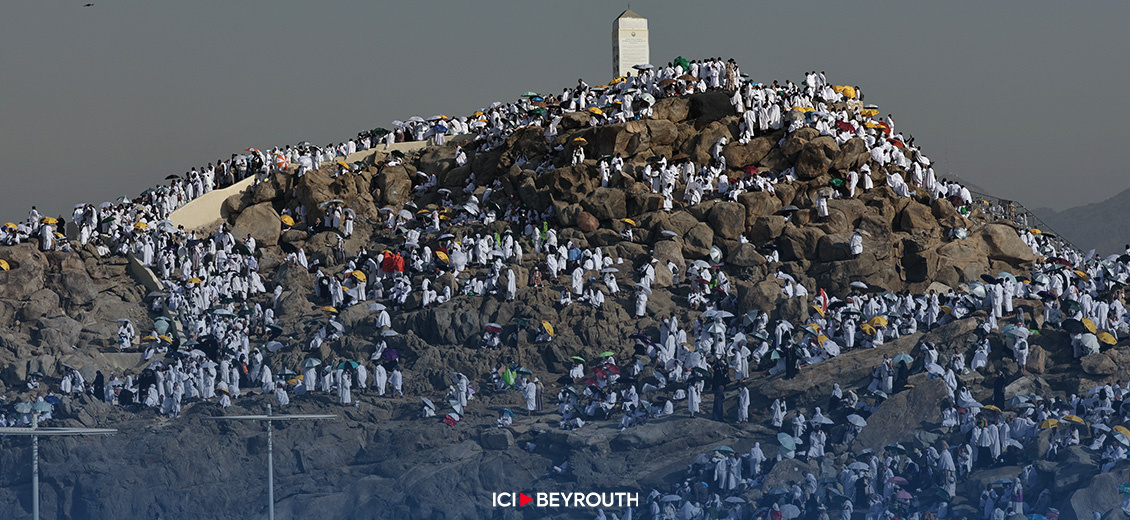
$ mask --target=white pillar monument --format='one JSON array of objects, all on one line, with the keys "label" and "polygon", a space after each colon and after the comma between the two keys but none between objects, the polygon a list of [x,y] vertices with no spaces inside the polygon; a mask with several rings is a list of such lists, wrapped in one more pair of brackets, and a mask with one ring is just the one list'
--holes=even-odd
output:
[{"label": "white pillar monument", "polygon": [[647,19],[628,8],[614,20],[612,33],[613,49],[613,76],[625,76],[628,72],[633,72],[632,66],[650,63],[649,50],[648,25]]}]

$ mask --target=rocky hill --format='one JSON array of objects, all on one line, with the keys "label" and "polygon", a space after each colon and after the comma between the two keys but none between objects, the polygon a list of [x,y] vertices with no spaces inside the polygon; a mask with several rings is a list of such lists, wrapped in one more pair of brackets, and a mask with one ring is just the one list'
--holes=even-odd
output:
[{"label": "rocky hill", "polygon": [[[619,153],[626,159],[625,173],[601,188],[595,160],[572,166],[546,142],[541,128],[518,129],[494,150],[472,154],[467,166],[455,167],[456,141],[409,154],[399,166],[387,166],[384,152],[373,151],[361,172],[334,178],[328,168],[305,175],[276,177],[226,201],[222,212],[237,238],[249,233],[258,240],[260,269],[268,283],[285,286],[278,312],[285,348],[268,358],[274,367],[297,367],[326,303],[313,296],[314,274],[285,264],[285,251],[299,247],[323,266],[337,267],[337,233],[282,226],[279,212],[302,203],[316,220],[320,203],[337,198],[358,214],[354,236],[344,242],[348,254],[400,246],[403,232],[382,229],[380,208],[428,208],[442,200],[437,191],[414,192],[425,174],[436,174],[438,186],[461,194],[474,173],[476,196],[496,185],[491,201],[500,206],[552,211],[561,241],[606,248],[633,267],[659,257],[649,316],[675,315],[688,324],[699,315],[685,304],[689,288],[673,284],[666,260],[685,273],[688,263],[709,258],[716,247],[737,292],[737,311],[760,310],[800,322],[813,310],[805,299],[784,297],[777,272],[788,273],[812,292],[847,293],[853,281],[893,291],[957,288],[985,273],[1022,272],[1036,259],[1012,226],[975,212],[964,216],[947,200],[932,200],[923,192],[900,198],[877,172],[874,189],[857,197],[830,199],[828,217],[817,217],[815,199],[838,188],[832,183],[870,160],[864,143],[856,138],[841,145],[811,129],[774,133],[737,144],[738,119],[724,92],[659,100],[653,119],[593,127],[584,112],[565,115],[555,145],[585,138],[589,158]],[[291,412],[335,412],[336,422],[279,427],[276,433],[276,495],[280,517],[515,518],[554,513],[491,509],[489,492],[586,488],[647,491],[679,482],[693,456],[721,443],[746,451],[759,440],[773,458],[775,431],[765,427],[769,402],[787,396],[792,407],[812,408],[826,401],[834,382],[862,387],[883,355],[909,351],[923,336],[952,350],[976,344],[973,318],[887,343],[879,349],[850,351],[790,380],[759,375],[751,382],[754,415],[748,425],[721,424],[677,414],[621,432],[610,422],[562,432],[553,413],[495,429],[496,408],[522,402],[516,392],[491,392],[487,378],[493,364],[508,355],[543,377],[550,394],[576,354],[590,359],[605,349],[635,355],[629,333],[659,334],[656,320],[632,318],[630,297],[613,297],[601,308],[555,305],[561,286],[528,287],[528,272],[542,260],[531,252],[515,270],[519,295],[511,303],[490,295],[459,296],[441,305],[423,309],[416,294],[391,319],[406,376],[403,400],[361,395],[359,407],[341,407],[325,396],[296,397]],[[63,402],[56,414],[64,424],[117,427],[119,436],[41,442],[44,518],[244,518],[264,514],[264,435],[254,426],[217,424],[200,418],[224,413],[213,403],[195,403],[178,419],[163,419],[150,410],[132,413],[86,397]],[[41,253],[31,244],[0,250],[13,269],[0,273],[0,381],[10,403],[20,399],[27,372],[41,371],[51,383],[67,364],[85,371],[139,369],[147,364],[135,353],[118,353],[112,343],[118,318],[128,317],[146,331],[154,318],[130,260],[86,249],[73,253]],[[648,157],[685,154],[698,164],[708,162],[711,146],[722,136],[731,142],[722,150],[736,177],[747,166],[778,172],[793,168],[797,181],[776,184],[775,193],[751,192],[664,212],[661,197],[637,180]],[[1037,390],[1065,395],[1125,376],[1130,349],[1119,347],[1079,369],[1062,334],[1048,327],[1036,339],[1029,373],[1010,382],[1009,396]],[[879,448],[895,441],[920,448],[948,438],[938,427],[945,391],[923,374],[910,379],[917,386],[882,405],[856,440],[856,448]],[[1117,507],[1118,498],[1101,483],[1126,481],[1130,465],[1099,476],[1090,454],[1072,451],[1067,462],[1039,466],[1067,519]],[[419,396],[442,396],[452,370],[467,373],[482,391],[457,427],[417,418]],[[379,331],[374,314],[359,304],[341,311],[346,337],[321,345],[321,358],[367,359]],[[28,443],[6,438],[0,482],[0,509],[29,511]],[[1020,470],[1011,466],[979,471],[961,485],[955,504],[975,507],[984,483]],[[824,476],[834,465],[787,461],[773,469],[764,490],[808,472]],[[487,322],[502,323],[508,340],[499,353],[472,348]],[[549,320],[558,332],[551,343],[536,343],[525,321]],[[980,399],[988,397],[996,380],[975,373],[965,378]],[[992,367],[1018,370],[995,335]],[[445,229],[456,235],[501,231],[506,223]],[[542,476],[566,458],[572,470],[563,482]],[[847,242],[856,230],[865,231],[864,254],[852,256]],[[229,413],[261,410],[258,398],[241,398]],[[626,217],[636,222],[635,241],[621,240]],[[526,168],[548,158],[557,168],[541,174]],[[639,277],[627,267],[617,274],[628,287]],[[964,241],[947,238],[955,227],[969,231]],[[1040,316],[1040,303],[1024,301],[1032,315]],[[780,262],[769,262],[764,255],[776,248]],[[436,244],[437,234],[425,234],[420,241]]]}]

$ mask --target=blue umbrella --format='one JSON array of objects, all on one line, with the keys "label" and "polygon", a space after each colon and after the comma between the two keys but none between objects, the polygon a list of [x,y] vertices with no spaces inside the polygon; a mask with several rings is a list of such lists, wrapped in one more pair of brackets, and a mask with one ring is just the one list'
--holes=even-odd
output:
[{"label": "blue umbrella", "polygon": [[781,445],[785,450],[790,452],[795,450],[796,446],[795,441],[791,435],[782,432],[778,434],[778,440]]}]

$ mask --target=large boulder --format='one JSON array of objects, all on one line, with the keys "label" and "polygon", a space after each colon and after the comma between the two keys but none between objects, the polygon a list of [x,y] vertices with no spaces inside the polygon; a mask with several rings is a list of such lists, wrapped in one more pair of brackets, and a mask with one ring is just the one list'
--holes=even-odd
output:
[{"label": "large boulder", "polygon": [[1000,260],[1016,266],[1034,261],[1035,257],[1030,247],[1022,241],[1014,228],[1004,224],[988,224],[983,229],[980,235],[987,248],[988,257],[994,260]]},{"label": "large boulder", "polygon": [[701,127],[705,123],[716,121],[728,116],[736,116],[736,109],[730,102],[730,96],[724,91],[713,91],[689,97],[689,109],[688,118],[695,120],[697,126]]},{"label": "large boulder", "polygon": [[811,180],[827,173],[832,164],[839,155],[840,149],[834,138],[827,136],[820,136],[806,143],[801,150],[796,161],[796,173],[798,178],[804,180]]},{"label": "large boulder", "polygon": [[910,390],[899,392],[883,403],[867,420],[867,425],[861,430],[854,443],[856,451],[868,448],[879,451],[888,444],[907,440],[912,437],[916,431],[932,429],[938,422],[943,405],[947,400],[947,392],[942,379],[936,378],[923,381]]},{"label": "large boulder", "polygon": [[686,264],[680,243],[673,240],[664,240],[656,243],[653,250],[653,256],[660,261],[660,264],[665,265],[669,262],[674,263],[682,273],[686,273]]},{"label": "large boulder", "polygon": [[411,176],[408,171],[404,166],[387,167],[376,177],[375,182],[376,187],[379,191],[380,197],[380,202],[384,205],[398,205],[408,201],[412,194],[412,181]]},{"label": "large boulder", "polygon": [[1112,359],[1106,353],[1094,353],[1083,357],[1080,361],[1083,371],[1088,374],[1105,376],[1117,373],[1118,367]]},{"label": "large boulder", "polygon": [[577,226],[583,231],[587,233],[592,232],[599,228],[599,220],[590,213],[583,211],[578,214],[576,220]]},{"label": "large boulder", "polygon": [[282,231],[282,227],[280,217],[270,203],[262,203],[247,208],[237,217],[231,232],[237,241],[242,241],[249,235],[253,237],[259,246],[272,246],[277,245]]},{"label": "large boulder", "polygon": [[846,260],[851,258],[850,243],[851,236],[846,234],[830,234],[820,237],[817,247],[817,258],[822,262],[831,262],[841,260]]},{"label": "large boulder", "polygon": [[623,190],[599,187],[595,189],[592,193],[581,201],[581,205],[586,211],[599,220],[611,220],[623,218],[627,216],[625,195]]},{"label": "large boulder", "polygon": [[911,200],[899,214],[898,223],[898,230],[910,233],[919,233],[932,234],[938,229],[938,224],[929,206]]},{"label": "large boulder", "polygon": [[786,221],[784,216],[776,215],[763,216],[756,219],[750,229],[749,238],[757,242],[765,242],[773,240],[781,236],[786,226]]},{"label": "large boulder", "polygon": [[759,253],[754,245],[750,243],[744,243],[735,248],[730,254],[727,260],[728,263],[739,267],[752,267],[762,265],[766,263],[766,259]]},{"label": "large boulder", "polygon": [[714,232],[710,226],[705,223],[700,222],[690,229],[683,237],[683,250],[684,256],[694,258],[702,258],[707,256],[713,244],[714,236]]},{"label": "large boulder", "polygon": [[833,170],[844,173],[857,169],[867,162],[870,157],[868,148],[865,141],[860,138],[852,138],[840,146],[840,152],[831,166]]},{"label": "large boulder", "polygon": [[776,144],[767,137],[758,137],[745,144],[736,141],[728,144],[723,149],[723,156],[725,156],[727,163],[731,168],[744,168],[745,166],[756,165],[761,162]]},{"label": "large boulder", "polygon": [[730,240],[737,239],[745,231],[746,217],[746,207],[739,203],[735,202],[719,202],[712,207],[707,216],[707,219],[716,235]]},{"label": "large boulder", "polygon": [[745,226],[752,227],[757,220],[762,217],[772,215],[781,209],[782,205],[780,199],[768,192],[760,191],[743,193],[738,196],[738,200],[745,208]]}]

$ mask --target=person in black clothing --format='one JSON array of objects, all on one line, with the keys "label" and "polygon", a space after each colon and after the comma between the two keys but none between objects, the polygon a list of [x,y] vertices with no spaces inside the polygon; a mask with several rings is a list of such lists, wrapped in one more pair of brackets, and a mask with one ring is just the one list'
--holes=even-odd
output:
[{"label": "person in black clothing", "polygon": [[712,414],[714,420],[721,422],[725,422],[724,415],[724,403],[726,386],[729,382],[728,369],[724,360],[720,359],[712,365],[712,385],[714,392],[714,400]]},{"label": "person in black clothing", "polygon": [[105,384],[105,377],[101,371],[97,371],[96,376],[94,380],[92,385],[95,399],[104,400],[105,396],[104,388]]},{"label": "person in black clothing", "polygon": [[997,377],[994,386],[993,401],[993,405],[1003,409],[1005,405],[1005,388],[1008,383],[1007,379],[1003,371],[998,371]]},{"label": "person in black clothing", "polygon": [[799,371],[797,364],[798,359],[797,350],[795,345],[788,345],[784,347],[785,367],[786,372],[785,379],[791,380],[791,379],[795,378]]}]

